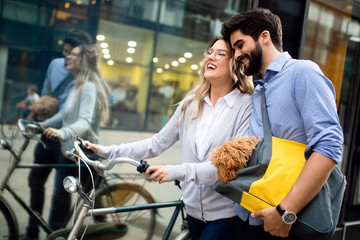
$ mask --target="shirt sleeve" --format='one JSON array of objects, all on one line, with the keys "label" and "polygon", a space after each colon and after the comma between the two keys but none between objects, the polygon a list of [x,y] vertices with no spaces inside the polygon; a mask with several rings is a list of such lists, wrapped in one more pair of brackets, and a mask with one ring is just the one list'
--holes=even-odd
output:
[{"label": "shirt sleeve", "polygon": [[52,117],[45,120],[44,123],[46,127],[50,127],[60,129],[62,126],[62,122],[64,117],[64,113],[63,110],[61,110],[53,116]]},{"label": "shirt sleeve", "polygon": [[318,66],[314,63],[306,60],[304,65],[298,69],[298,75],[302,79],[295,82],[295,87],[293,87],[293,93],[295,97],[296,105],[300,111],[306,134],[308,144],[305,152],[305,156],[308,157],[315,151],[334,160],[336,163],[340,163],[342,154],[343,132],[339,122],[336,105],[335,94],[334,88],[330,80],[323,74]]},{"label": "shirt sleeve", "polygon": [[127,157],[132,158],[138,160],[155,157],[159,155],[169,148],[179,140],[179,130],[178,121],[180,117],[181,107],[179,106],[171,118],[166,125],[162,128],[160,132],[156,134],[152,137],[147,139],[131,143],[122,144],[118,145],[105,146],[101,146],[98,155],[107,159],[110,161],[116,158],[121,157]]},{"label": "shirt sleeve", "polygon": [[79,114],[77,120],[71,124],[63,127],[59,130],[61,134],[61,140],[67,141],[75,136],[80,135],[90,129],[91,129],[91,123],[93,120],[96,113],[96,108],[97,90],[95,84],[87,84],[81,87],[81,92],[79,98]]}]

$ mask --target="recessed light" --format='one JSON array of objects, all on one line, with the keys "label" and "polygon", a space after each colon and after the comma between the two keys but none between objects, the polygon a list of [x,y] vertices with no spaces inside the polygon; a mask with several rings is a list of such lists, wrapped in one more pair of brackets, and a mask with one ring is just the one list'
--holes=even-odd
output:
[{"label": "recessed light", "polygon": [[185,52],[184,55],[184,57],[189,58],[193,57],[192,56],[192,53],[188,52]]},{"label": "recessed light", "polygon": [[103,41],[100,45],[101,48],[108,48],[108,43],[104,42]]},{"label": "recessed light", "polygon": [[98,41],[104,41],[105,40],[105,36],[103,35],[97,35],[96,38]]},{"label": "recessed light", "polygon": [[127,52],[131,54],[135,53],[135,48],[131,48],[131,47],[127,49]]},{"label": "recessed light", "polygon": [[136,47],[137,43],[134,41],[129,41],[128,44],[129,47]]},{"label": "recessed light", "polygon": [[180,63],[185,63],[186,61],[187,60],[183,57],[180,57],[179,60]]},{"label": "recessed light", "polygon": [[192,65],[191,66],[192,71],[193,70],[197,70],[199,68],[198,65],[194,64]]}]

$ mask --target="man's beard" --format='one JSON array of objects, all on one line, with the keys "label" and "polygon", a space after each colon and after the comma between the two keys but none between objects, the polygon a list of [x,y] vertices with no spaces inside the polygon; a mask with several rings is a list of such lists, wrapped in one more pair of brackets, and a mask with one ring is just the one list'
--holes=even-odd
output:
[{"label": "man's beard", "polygon": [[[244,69],[243,71],[245,75],[249,76],[256,75],[260,70],[262,59],[262,50],[260,45],[257,41],[256,44],[255,49],[254,49],[250,52],[250,56],[246,54],[244,57],[246,57],[248,62],[248,66],[246,68],[244,65]],[[242,61],[241,58],[240,61]]]}]

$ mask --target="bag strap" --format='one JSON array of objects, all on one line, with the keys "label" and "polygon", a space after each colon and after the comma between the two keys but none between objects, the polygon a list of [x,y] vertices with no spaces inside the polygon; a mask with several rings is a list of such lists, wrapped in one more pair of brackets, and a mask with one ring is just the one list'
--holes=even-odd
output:
[{"label": "bag strap", "polygon": [[265,91],[265,86],[262,86],[262,90],[261,105],[262,116],[262,120],[264,135],[264,139],[271,139],[272,137],[271,129],[269,120],[266,108]]}]

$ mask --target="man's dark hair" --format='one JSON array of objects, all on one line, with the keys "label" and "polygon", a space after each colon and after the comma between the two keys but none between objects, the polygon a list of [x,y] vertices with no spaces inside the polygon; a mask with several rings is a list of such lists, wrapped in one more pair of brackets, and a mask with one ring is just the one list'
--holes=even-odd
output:
[{"label": "man's dark hair", "polygon": [[92,44],[92,40],[89,34],[84,31],[80,30],[74,30],[66,35],[64,39],[64,43],[67,44],[68,44],[74,47],[85,44],[88,45]]},{"label": "man's dark hair", "polygon": [[224,39],[230,42],[230,34],[239,29],[244,35],[249,35],[256,41],[257,41],[261,33],[265,30],[269,31],[271,39],[273,43],[277,50],[281,52],[283,51],[282,38],[282,27],[280,19],[276,14],[271,13],[271,11],[267,9],[261,8],[256,8],[237,14],[233,16],[222,24],[221,33]]}]

